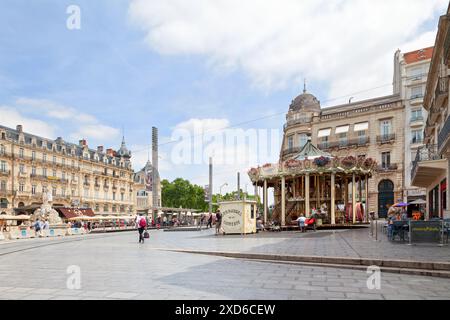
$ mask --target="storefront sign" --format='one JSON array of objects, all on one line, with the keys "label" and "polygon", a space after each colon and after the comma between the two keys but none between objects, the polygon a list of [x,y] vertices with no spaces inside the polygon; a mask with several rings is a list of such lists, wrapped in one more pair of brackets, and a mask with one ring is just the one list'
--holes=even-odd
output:
[{"label": "storefront sign", "polygon": [[441,229],[442,221],[410,221],[411,234],[410,235],[411,239],[411,243],[437,243],[441,241]]}]

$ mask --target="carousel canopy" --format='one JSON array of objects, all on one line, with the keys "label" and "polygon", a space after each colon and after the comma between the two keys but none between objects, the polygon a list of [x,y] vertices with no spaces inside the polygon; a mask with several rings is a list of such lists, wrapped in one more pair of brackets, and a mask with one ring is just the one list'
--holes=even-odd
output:
[{"label": "carousel canopy", "polygon": [[302,149],[293,159],[296,160],[304,160],[309,159],[311,160],[322,157],[328,158],[332,158],[334,157],[330,154],[321,150],[312,144],[310,140],[309,140]]}]

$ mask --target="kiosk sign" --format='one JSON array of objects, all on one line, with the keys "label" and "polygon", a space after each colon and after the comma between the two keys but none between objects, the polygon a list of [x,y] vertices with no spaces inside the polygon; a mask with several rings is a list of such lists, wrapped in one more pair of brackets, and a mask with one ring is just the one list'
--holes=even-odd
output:
[{"label": "kiosk sign", "polygon": [[239,205],[234,208],[230,208],[226,210],[222,213],[222,223],[225,233],[229,234],[238,233],[238,234],[242,233],[242,211],[238,209],[240,209],[241,205]]}]

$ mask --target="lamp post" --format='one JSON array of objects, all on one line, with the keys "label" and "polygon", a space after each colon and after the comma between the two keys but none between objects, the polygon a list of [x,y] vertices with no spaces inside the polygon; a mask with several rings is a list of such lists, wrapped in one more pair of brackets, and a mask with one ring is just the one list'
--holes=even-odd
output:
[{"label": "lamp post", "polygon": [[224,183],[224,184],[220,186],[219,190],[220,200],[222,197],[222,191],[221,191],[224,186],[228,186],[228,183]]}]

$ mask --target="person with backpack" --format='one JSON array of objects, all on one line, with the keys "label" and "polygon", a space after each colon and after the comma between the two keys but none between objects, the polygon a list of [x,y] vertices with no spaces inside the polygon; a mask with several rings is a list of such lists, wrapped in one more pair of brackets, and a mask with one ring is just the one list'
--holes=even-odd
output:
[{"label": "person with backpack", "polygon": [[143,233],[147,226],[147,222],[145,218],[145,217],[142,216],[142,213],[139,213],[139,215],[136,220],[136,224],[138,229],[139,235],[139,243],[144,243],[144,238]]},{"label": "person with backpack", "polygon": [[40,236],[41,234],[41,223],[39,218],[38,218],[35,223],[34,226],[36,236]]}]

